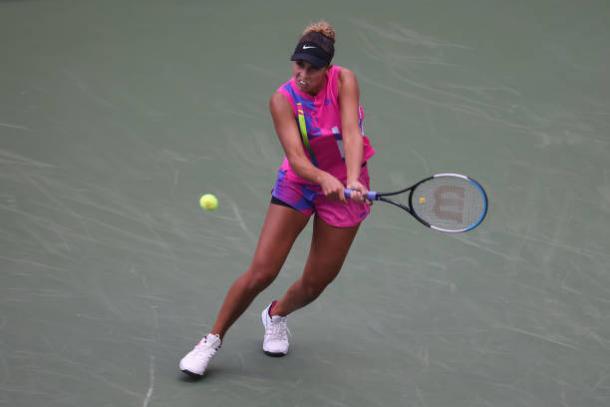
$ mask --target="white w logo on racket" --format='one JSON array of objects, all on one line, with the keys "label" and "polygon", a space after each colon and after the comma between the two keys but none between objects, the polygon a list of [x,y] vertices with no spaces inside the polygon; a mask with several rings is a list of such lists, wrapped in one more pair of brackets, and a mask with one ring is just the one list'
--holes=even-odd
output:
[{"label": "white w logo on racket", "polygon": [[459,223],[463,222],[464,199],[465,195],[465,189],[459,186],[447,185],[441,185],[434,192],[434,204],[433,211],[436,216],[441,219],[454,221]]}]

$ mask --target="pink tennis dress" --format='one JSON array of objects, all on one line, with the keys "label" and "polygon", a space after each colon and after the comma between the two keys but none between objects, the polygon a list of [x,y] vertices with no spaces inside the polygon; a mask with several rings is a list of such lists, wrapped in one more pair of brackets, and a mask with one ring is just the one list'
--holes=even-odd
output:
[{"label": "pink tennis dress", "polygon": [[[309,148],[305,148],[307,155],[315,166],[333,175],[345,184],[347,180],[347,173],[341,128],[341,119],[338,90],[338,84],[341,67],[334,65],[328,70],[325,86],[314,96],[301,91],[293,78],[279,87],[277,91],[285,96],[292,106],[297,126],[306,129]],[[316,212],[327,224],[338,227],[348,227],[357,225],[370,214],[370,206],[364,203],[332,201],[323,195],[319,186],[298,176],[292,169],[285,157],[278,171],[278,175],[272,192],[272,196],[308,216]],[[363,139],[363,161],[359,181],[369,188],[369,177],[366,162],[376,153],[364,133],[364,109],[359,105],[359,126]]]}]

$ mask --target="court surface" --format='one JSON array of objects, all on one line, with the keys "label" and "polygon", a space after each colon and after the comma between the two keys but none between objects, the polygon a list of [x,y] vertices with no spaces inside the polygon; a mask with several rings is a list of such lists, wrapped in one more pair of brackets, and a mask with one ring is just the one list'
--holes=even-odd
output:
[{"label": "court surface", "polygon": [[[610,5],[606,0],[462,1],[232,1],[121,1],[15,0],[0,2],[0,406],[223,406],[604,407],[610,405],[610,50]],[[292,349],[285,359],[267,358],[261,350],[260,310],[298,277],[306,256],[310,229],[302,234],[277,281],[260,296],[230,332],[204,380],[189,381],[177,370],[178,361],[210,327],[228,287],[250,262],[281,153],[266,106],[270,94],[290,76],[289,56],[304,25],[321,17],[333,22],[338,33],[335,63],[354,69],[360,81],[367,131],[378,153],[370,163],[374,189],[387,190],[407,185],[436,172],[458,172],[473,176],[487,188],[492,203],[486,223],[468,235],[449,236],[428,230],[396,209],[377,205],[362,228],[341,275],[317,302],[291,316]],[[203,213],[197,199],[204,192],[217,194],[222,204],[217,212]]]}]

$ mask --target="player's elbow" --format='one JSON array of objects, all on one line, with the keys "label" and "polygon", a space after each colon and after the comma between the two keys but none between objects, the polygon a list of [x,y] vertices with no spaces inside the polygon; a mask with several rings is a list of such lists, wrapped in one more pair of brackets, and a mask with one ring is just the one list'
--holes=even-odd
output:
[{"label": "player's elbow", "polygon": [[308,163],[308,159],[300,154],[288,154],[286,157],[292,169],[297,175],[302,176],[306,169]]}]

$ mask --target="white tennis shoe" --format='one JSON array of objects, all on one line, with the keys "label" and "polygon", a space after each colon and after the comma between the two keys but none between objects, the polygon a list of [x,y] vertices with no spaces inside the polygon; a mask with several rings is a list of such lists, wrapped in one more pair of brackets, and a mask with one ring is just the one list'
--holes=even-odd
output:
[{"label": "white tennis shoe", "polygon": [[287,317],[283,317],[278,315],[270,316],[269,313],[272,303],[263,310],[261,315],[262,321],[265,331],[263,342],[263,349],[264,353],[270,356],[277,357],[285,356],[288,352],[289,346],[289,341],[288,336],[290,332],[287,326]]},{"label": "white tennis shoe", "polygon": [[182,358],[179,364],[180,370],[190,376],[195,377],[202,377],[210,360],[221,346],[221,340],[219,336],[211,333],[206,336],[186,355]]}]

